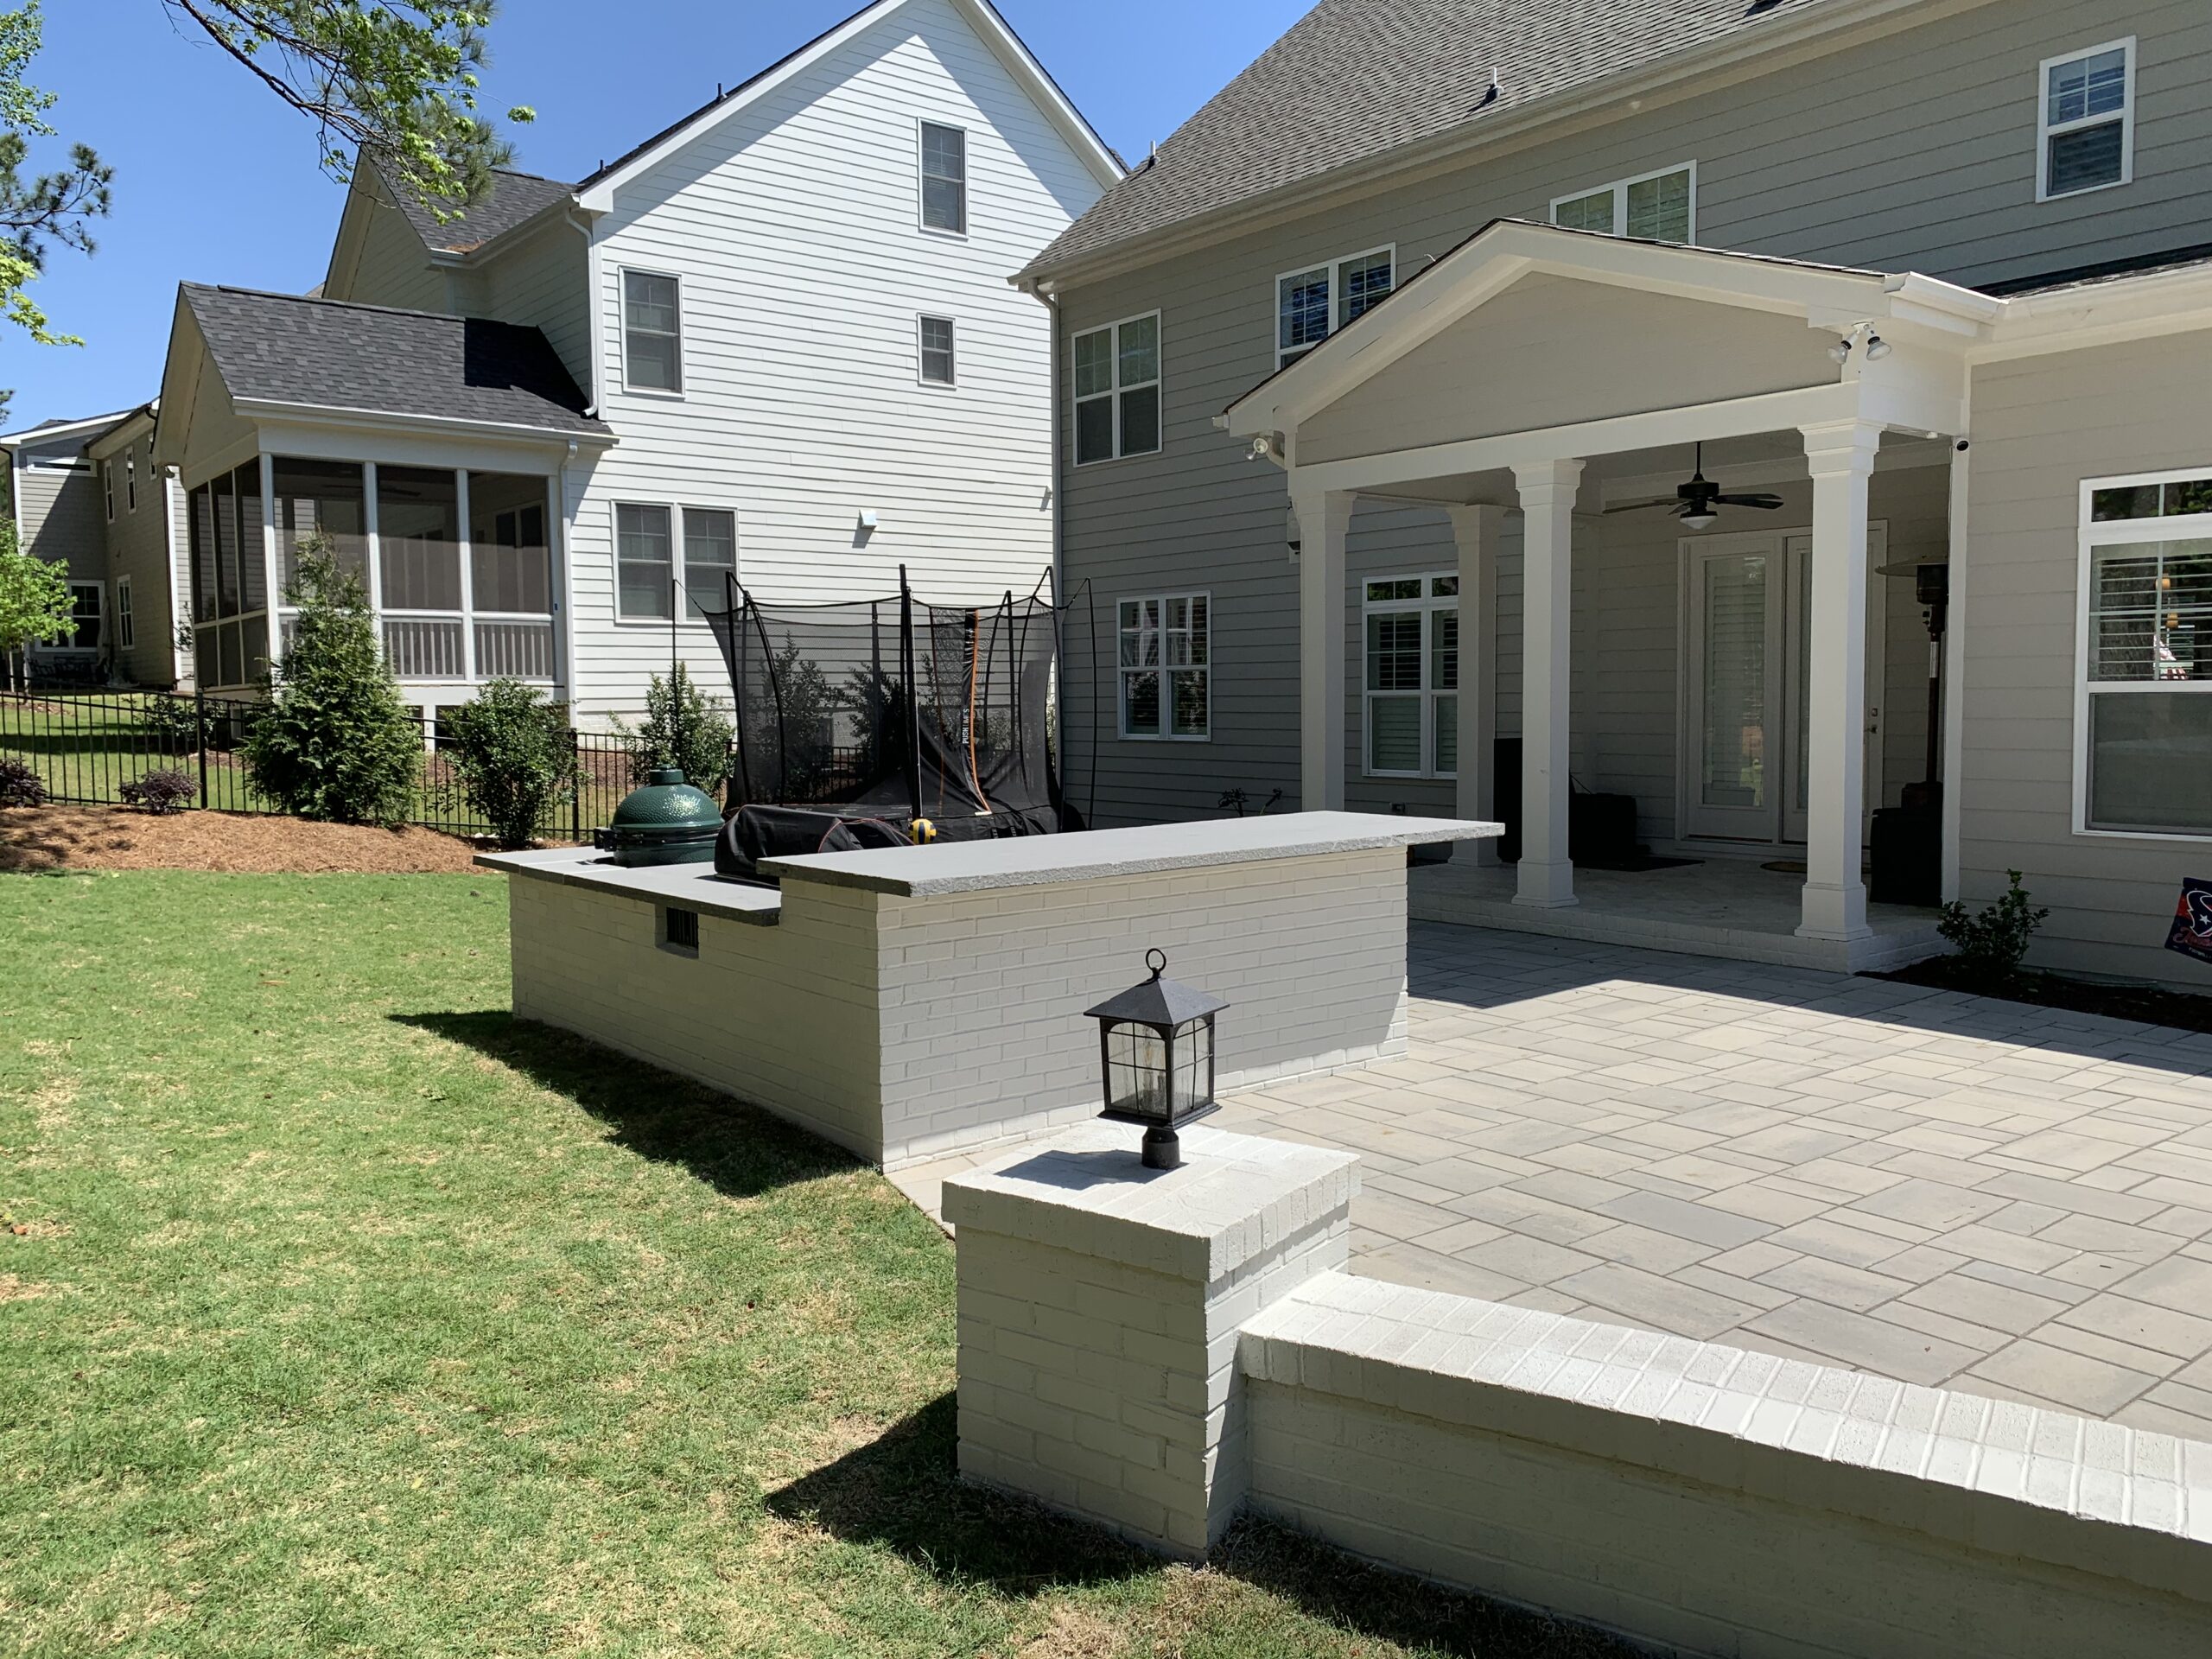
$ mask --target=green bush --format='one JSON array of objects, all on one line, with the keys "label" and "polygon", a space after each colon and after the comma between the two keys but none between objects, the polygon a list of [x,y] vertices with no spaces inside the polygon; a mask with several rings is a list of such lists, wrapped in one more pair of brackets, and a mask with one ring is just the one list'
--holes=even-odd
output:
[{"label": "green bush", "polygon": [[40,774],[28,763],[11,757],[0,757],[0,807],[27,807],[45,804],[48,792]]},{"label": "green bush", "polygon": [[550,806],[568,788],[575,772],[575,743],[563,716],[537,689],[510,678],[486,683],[474,702],[447,712],[448,754],[465,799],[491,826],[504,848],[518,849],[530,845]]},{"label": "green bush", "polygon": [[201,747],[214,721],[214,714],[204,714],[196,698],[183,696],[150,695],[142,700],[138,712],[145,742],[158,753],[190,753]]},{"label": "green bush", "polygon": [[682,769],[688,781],[710,795],[720,790],[730,773],[734,726],[718,704],[698,687],[680,663],[669,677],[652,676],[647,691],[645,719],[635,728],[616,720],[617,730],[635,740],[629,760],[632,783],[644,784],[652,771],[671,766]]},{"label": "green bush", "polygon": [[119,792],[123,802],[156,816],[165,816],[181,812],[198,793],[197,783],[185,772],[172,768],[151,771],[122,785]]},{"label": "green bush", "polygon": [[1978,975],[2000,983],[2017,974],[2028,950],[2034,932],[2049,914],[2048,909],[2031,909],[2020,870],[2011,870],[2007,892],[1978,915],[1970,914],[1962,902],[1955,900],[1942,909],[1938,926],[1940,935],[1956,948],[1960,959]]},{"label": "green bush", "polygon": [[378,647],[374,621],[360,581],[335,566],[327,538],[318,534],[302,549],[296,576],[284,595],[298,612],[293,643],[266,683],[267,700],[250,715],[242,752],[252,786],[287,813],[338,823],[391,824],[404,819],[421,771],[422,728],[404,705]]}]

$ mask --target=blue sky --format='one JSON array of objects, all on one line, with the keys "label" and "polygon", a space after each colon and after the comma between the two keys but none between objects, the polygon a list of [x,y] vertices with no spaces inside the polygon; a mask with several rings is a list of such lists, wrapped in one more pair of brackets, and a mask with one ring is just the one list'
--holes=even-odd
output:
[{"label": "blue sky", "polygon": [[[127,407],[155,392],[179,280],[192,279],[299,292],[321,279],[344,190],[316,168],[312,130],[223,57],[175,27],[160,0],[47,0],[45,47],[33,78],[61,99],[50,118],[64,140],[90,142],[117,170],[113,216],[97,227],[93,257],[57,251],[34,291],[60,329],[85,337],[84,347],[41,348],[13,327],[0,333],[0,385],[16,389],[7,427]],[[576,178],[714,96],[717,81],[735,84],[859,8],[855,0],[509,0],[493,33],[492,105],[531,104],[539,119],[517,133],[522,167],[556,176]],[[1109,143],[1132,158],[1164,137],[1300,16],[1312,0],[1122,0],[1112,7],[1074,0],[999,0],[1000,8]]]}]

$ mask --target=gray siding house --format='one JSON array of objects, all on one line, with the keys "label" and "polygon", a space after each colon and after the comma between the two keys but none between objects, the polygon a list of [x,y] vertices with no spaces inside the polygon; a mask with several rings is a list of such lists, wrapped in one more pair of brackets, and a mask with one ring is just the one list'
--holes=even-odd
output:
[{"label": "gray siding house", "polygon": [[[1927,952],[1936,893],[1986,901],[2016,868],[2051,914],[2034,959],[2078,971],[2212,987],[2212,969],[2163,949],[2182,880],[2212,870],[2212,12],[2196,0],[1694,0],[1664,7],[1325,0],[1020,274],[1054,306],[1060,379],[1063,588],[1096,604],[1098,640],[1071,651],[1065,738],[1069,769],[1103,823],[1283,805],[1506,817],[1518,868],[1460,862],[1415,885],[1421,912],[1535,931],[1858,969]],[[1871,904],[1863,861],[1872,845],[1876,880],[1925,865],[1925,887]]]}]

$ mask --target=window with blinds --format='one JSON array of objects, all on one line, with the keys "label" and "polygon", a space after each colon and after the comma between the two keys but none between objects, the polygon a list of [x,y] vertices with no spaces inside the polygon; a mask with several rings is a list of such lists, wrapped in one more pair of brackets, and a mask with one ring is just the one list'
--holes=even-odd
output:
[{"label": "window with blinds", "polygon": [[1550,205],[1550,221],[1559,226],[1653,241],[1687,245],[1695,242],[1696,163],[1690,162],[1556,199]]},{"label": "window with blinds", "polygon": [[1459,579],[1456,573],[1396,576],[1368,582],[1364,586],[1363,691],[1363,768],[1370,775],[1408,778],[1456,777],[1459,661]]}]

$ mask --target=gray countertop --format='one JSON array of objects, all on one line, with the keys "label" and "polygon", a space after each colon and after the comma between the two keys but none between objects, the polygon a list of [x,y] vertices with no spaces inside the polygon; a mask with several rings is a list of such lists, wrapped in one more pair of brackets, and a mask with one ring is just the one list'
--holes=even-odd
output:
[{"label": "gray countertop", "polygon": [[562,848],[512,853],[481,854],[474,861],[479,866],[518,876],[578,886],[759,925],[774,925],[779,921],[782,897],[776,888],[717,876],[711,862],[626,869],[610,863],[603,854],[591,849]]},{"label": "gray countertop", "polygon": [[761,868],[785,880],[804,880],[912,897],[1078,881],[1090,879],[1495,837],[1503,834],[1500,823],[1366,813],[1318,812],[1202,821],[1069,834],[804,855],[765,861]]}]

